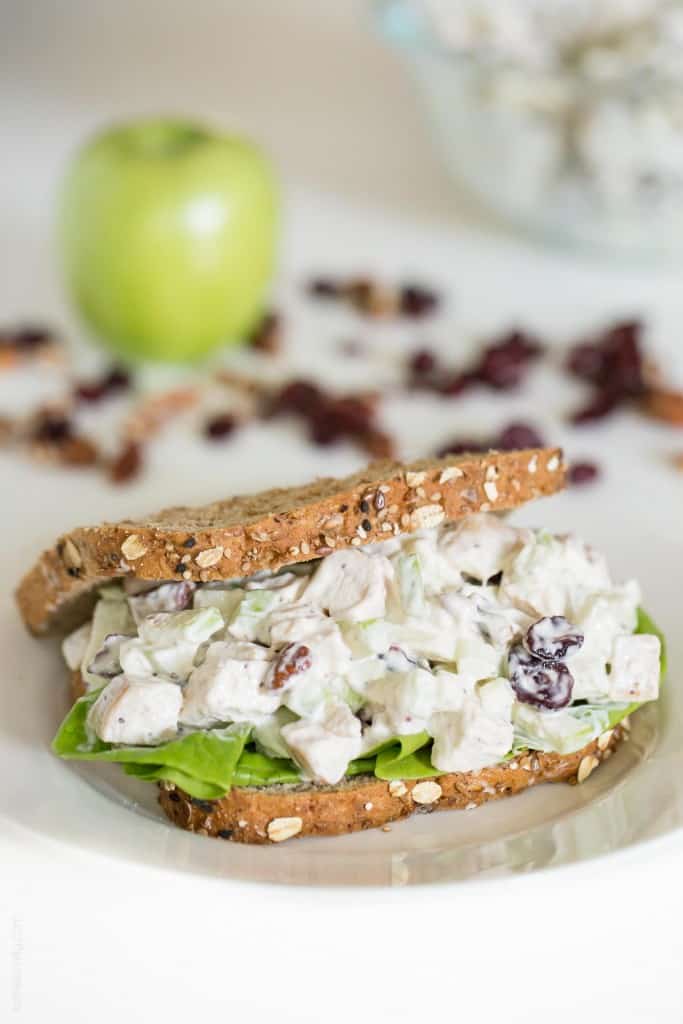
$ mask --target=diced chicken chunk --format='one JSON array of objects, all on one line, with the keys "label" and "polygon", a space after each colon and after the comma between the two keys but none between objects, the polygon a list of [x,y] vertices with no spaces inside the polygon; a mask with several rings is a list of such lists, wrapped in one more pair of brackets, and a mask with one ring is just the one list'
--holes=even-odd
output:
[{"label": "diced chicken chunk", "polygon": [[320,717],[313,719],[301,719],[284,726],[281,732],[293,756],[307,774],[315,780],[334,785],[344,776],[348,763],[361,753],[361,723],[345,703],[330,702]]},{"label": "diced chicken chunk", "polygon": [[222,722],[256,722],[277,710],[281,700],[281,691],[264,686],[272,661],[270,654],[266,649],[256,644],[236,641],[220,641],[209,645],[204,663],[193,671],[185,690],[181,719],[184,724],[205,727]]},{"label": "diced chicken chunk", "polygon": [[120,675],[107,685],[90,709],[88,716],[88,725],[101,741],[116,744],[154,746],[172,739],[177,733],[178,717],[182,702],[182,693],[180,687],[172,683]]},{"label": "diced chicken chunk", "polygon": [[661,645],[659,639],[650,634],[620,636],[615,639],[609,679],[610,699],[617,701],[636,701],[643,702],[657,699],[659,690],[660,662]]},{"label": "diced chicken chunk", "polygon": [[303,594],[302,600],[324,610],[333,618],[356,622],[385,616],[387,584],[393,576],[393,568],[388,558],[377,554],[371,555],[352,548],[331,553],[321,561]]},{"label": "diced chicken chunk", "polygon": [[519,545],[524,534],[496,517],[485,514],[477,514],[467,518],[454,529],[444,532],[439,542],[440,549],[452,567],[461,573],[485,582],[501,570],[508,555]]}]

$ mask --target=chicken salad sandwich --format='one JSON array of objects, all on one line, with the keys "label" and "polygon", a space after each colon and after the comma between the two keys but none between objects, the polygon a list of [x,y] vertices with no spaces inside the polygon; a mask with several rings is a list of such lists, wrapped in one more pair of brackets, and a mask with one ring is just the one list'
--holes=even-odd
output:
[{"label": "chicken salad sandwich", "polygon": [[583,781],[617,746],[639,705],[657,699],[663,665],[662,636],[642,608],[637,582],[614,583],[601,555],[576,537],[510,525],[500,513],[562,488],[564,465],[556,449],[452,457],[405,466],[384,462],[352,477],[216,503],[200,509],[172,509],[148,520],[75,530],[44,554],[19,586],[18,604],[31,630],[66,629],[62,647],[76,700],[57,733],[52,749],[62,758],[120,763],[126,773],[158,785],[161,807],[177,825],[203,834],[244,842],[267,843],[304,835],[333,835],[382,825],[420,810],[470,808],[545,781]]}]

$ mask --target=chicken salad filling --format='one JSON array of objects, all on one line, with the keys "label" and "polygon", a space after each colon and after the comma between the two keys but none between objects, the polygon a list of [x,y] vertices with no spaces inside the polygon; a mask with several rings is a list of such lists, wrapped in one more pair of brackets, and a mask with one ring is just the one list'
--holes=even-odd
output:
[{"label": "chicken salad filling", "polygon": [[658,698],[662,659],[661,635],[641,609],[637,583],[613,584],[603,557],[577,538],[515,527],[495,515],[481,514],[453,524],[334,552],[321,559],[244,579],[213,583],[124,581],[102,587],[92,618],[63,641],[67,666],[81,672],[87,691],[64,721],[53,746],[60,756],[120,762],[130,775],[177,783],[194,797],[211,799],[233,786],[305,781],[334,785],[347,776],[371,772],[381,778],[419,778],[492,766],[526,749],[566,754],[580,749],[642,704]]}]

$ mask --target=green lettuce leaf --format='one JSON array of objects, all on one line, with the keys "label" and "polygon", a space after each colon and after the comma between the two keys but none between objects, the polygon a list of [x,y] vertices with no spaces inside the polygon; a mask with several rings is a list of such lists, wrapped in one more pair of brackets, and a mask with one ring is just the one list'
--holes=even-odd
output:
[{"label": "green lettuce leaf", "polygon": [[171,779],[168,773],[163,774],[161,769],[165,768],[219,788],[225,793],[230,789],[238,762],[250,735],[250,727],[242,725],[191,733],[155,747],[125,746],[115,747],[92,736],[85,724],[89,710],[101,691],[96,691],[86,695],[76,702],[62,724],[52,745],[55,753],[64,758],[132,764],[156,769],[154,773],[148,769],[148,777]]},{"label": "green lettuce leaf", "polygon": [[181,788],[192,797],[204,800],[214,800],[224,796],[226,791],[221,787],[195,778],[179,770],[163,765],[145,765],[125,763],[121,765],[126,774],[148,782],[165,781],[173,783]]},{"label": "green lettuce leaf", "polygon": [[373,774],[378,778],[389,781],[394,779],[430,777],[438,774],[430,762],[431,738],[426,731],[418,733],[390,738],[369,751],[364,757],[350,763],[346,775]]},{"label": "green lettuce leaf", "polygon": [[284,758],[276,758],[259,751],[251,750],[243,750],[235,770],[233,781],[233,785],[240,786],[253,786],[268,785],[276,783],[294,783],[302,781],[299,770],[291,760]]}]

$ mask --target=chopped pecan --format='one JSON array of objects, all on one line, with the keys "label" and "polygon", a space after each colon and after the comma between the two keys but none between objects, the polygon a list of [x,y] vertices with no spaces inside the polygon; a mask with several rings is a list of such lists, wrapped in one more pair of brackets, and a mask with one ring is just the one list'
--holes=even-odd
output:
[{"label": "chopped pecan", "polygon": [[270,689],[280,689],[288,682],[291,677],[310,669],[312,662],[311,652],[307,645],[291,643],[282,650],[270,676]]}]

